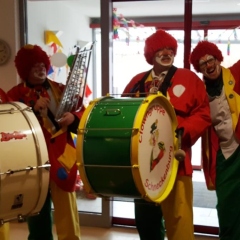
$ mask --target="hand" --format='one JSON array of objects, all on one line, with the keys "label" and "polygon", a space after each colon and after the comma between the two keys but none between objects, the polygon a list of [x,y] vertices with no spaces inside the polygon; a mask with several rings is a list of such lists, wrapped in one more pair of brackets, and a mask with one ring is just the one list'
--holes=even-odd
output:
[{"label": "hand", "polygon": [[73,114],[69,112],[65,112],[67,113],[64,113],[62,117],[59,121],[60,122],[58,122],[61,127],[66,127],[70,125],[72,122],[73,124],[73,122],[75,118]]},{"label": "hand", "polygon": [[181,138],[184,132],[184,128],[179,128],[175,130],[175,136],[177,139],[180,135]]},{"label": "hand", "polygon": [[44,97],[40,97],[36,102],[34,106],[34,108],[33,106],[35,112],[41,112],[43,110],[47,109],[50,103],[50,100],[49,99]]}]

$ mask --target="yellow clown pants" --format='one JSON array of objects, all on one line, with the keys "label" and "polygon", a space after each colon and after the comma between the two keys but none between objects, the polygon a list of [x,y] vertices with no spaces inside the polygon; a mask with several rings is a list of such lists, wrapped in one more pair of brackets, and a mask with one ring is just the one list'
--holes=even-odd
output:
[{"label": "yellow clown pants", "polygon": [[74,192],[67,192],[62,190],[52,181],[50,181],[51,197],[53,202],[54,208],[54,220],[56,228],[58,239],[59,240],[80,240],[80,226],[77,206],[76,199],[76,193]]},{"label": "yellow clown pants", "polygon": [[78,212],[76,200],[76,192],[67,192],[62,190],[52,181],[50,181],[50,189],[43,207],[41,210],[39,215],[29,217],[27,221],[28,223],[29,233],[28,240],[53,240],[52,227],[52,222],[51,199],[54,206],[54,219],[58,240],[80,240],[80,229]]},{"label": "yellow clown pants", "polygon": [[8,240],[10,239],[9,228],[9,223],[5,223],[1,226],[0,227],[0,239],[3,240]]},{"label": "yellow clown pants", "polygon": [[168,240],[178,240],[183,239],[190,240],[194,240],[194,236],[193,213],[193,190],[192,177],[186,176],[177,176],[172,190],[168,196],[161,204],[163,215],[165,220],[165,224]]}]

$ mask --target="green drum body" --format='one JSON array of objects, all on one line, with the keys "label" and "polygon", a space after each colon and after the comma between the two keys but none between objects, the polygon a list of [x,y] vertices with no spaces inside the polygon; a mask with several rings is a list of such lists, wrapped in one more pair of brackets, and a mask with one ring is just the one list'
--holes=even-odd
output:
[{"label": "green drum body", "polygon": [[122,98],[104,97],[91,102],[82,117],[78,128],[77,145],[77,163],[79,167],[80,175],[87,192],[94,193],[101,197],[119,197],[144,198],[149,201],[160,202],[166,197],[166,193],[170,191],[169,186],[174,184],[178,163],[174,158],[175,144],[176,117],[172,107],[168,100],[162,95],[155,95],[144,98]]}]

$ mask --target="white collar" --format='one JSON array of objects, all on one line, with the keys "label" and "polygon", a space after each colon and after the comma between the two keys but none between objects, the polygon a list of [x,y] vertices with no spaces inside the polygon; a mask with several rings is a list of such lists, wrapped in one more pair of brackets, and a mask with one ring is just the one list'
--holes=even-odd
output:
[{"label": "white collar", "polygon": [[152,78],[155,78],[156,80],[156,78],[160,80],[165,76],[166,76],[166,75],[168,71],[164,71],[158,76],[156,75],[153,69],[152,70],[151,75],[152,73]]}]

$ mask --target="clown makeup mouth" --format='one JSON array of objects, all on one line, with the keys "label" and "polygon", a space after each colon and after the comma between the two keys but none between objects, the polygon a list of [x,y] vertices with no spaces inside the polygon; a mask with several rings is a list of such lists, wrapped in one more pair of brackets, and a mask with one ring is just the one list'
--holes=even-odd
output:
[{"label": "clown makeup mouth", "polygon": [[217,78],[218,78],[218,77],[220,73],[220,69],[219,65],[214,64],[214,66],[210,67],[212,68],[206,69],[204,70],[203,73],[204,76],[210,79],[214,79],[213,80]]},{"label": "clown makeup mouth", "polygon": [[35,65],[32,69],[32,73],[34,77],[35,78],[41,80],[45,80],[47,76],[46,72],[46,68],[44,64],[42,63],[37,63],[39,64],[35,64]]},{"label": "clown makeup mouth", "polygon": [[220,73],[220,66],[218,64],[214,63],[213,65],[208,67],[204,69],[202,73],[203,73],[204,76],[210,79],[214,79],[213,80],[217,78],[218,78],[218,77]]},{"label": "clown makeup mouth", "polygon": [[41,79],[42,80],[46,79],[46,71],[37,71],[33,73],[35,78]]},{"label": "clown makeup mouth", "polygon": [[155,60],[156,60],[157,63],[163,66],[170,66],[172,65],[174,60],[174,56],[172,55],[163,55],[159,57],[157,56]]},{"label": "clown makeup mouth", "polygon": [[215,79],[219,76],[220,72],[220,67],[217,61],[213,56],[209,55],[205,55],[204,57],[199,60],[199,66],[200,70],[204,76],[210,79]]}]

